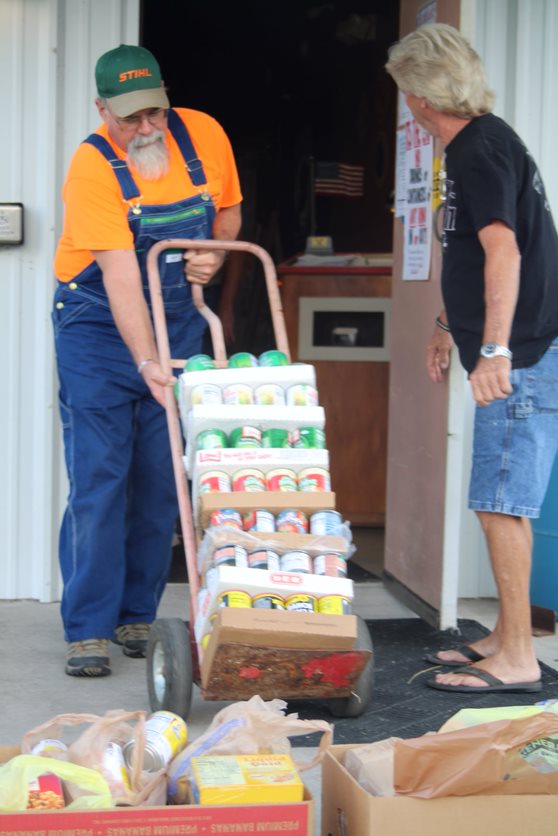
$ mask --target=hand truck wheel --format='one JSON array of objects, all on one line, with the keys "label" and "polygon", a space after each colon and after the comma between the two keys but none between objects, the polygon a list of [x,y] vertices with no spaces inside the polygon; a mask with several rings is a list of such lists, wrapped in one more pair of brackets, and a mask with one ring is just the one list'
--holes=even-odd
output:
[{"label": "hand truck wheel", "polygon": [[328,708],[333,716],[349,718],[360,716],[366,709],[372,696],[374,681],[374,660],[372,639],[366,623],[361,617],[357,616],[357,637],[354,648],[356,650],[370,650],[371,654],[363,670],[355,684],[352,696],[333,699],[327,701]]},{"label": "hand truck wheel", "polygon": [[152,624],[147,651],[147,683],[151,711],[168,710],[187,720],[191,704],[193,679],[193,668],[189,629],[187,623],[177,618],[159,619]]}]

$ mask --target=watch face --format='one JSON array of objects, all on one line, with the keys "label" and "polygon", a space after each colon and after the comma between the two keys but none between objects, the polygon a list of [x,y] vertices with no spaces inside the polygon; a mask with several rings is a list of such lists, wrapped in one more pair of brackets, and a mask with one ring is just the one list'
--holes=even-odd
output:
[{"label": "watch face", "polygon": [[486,357],[491,357],[495,354],[496,348],[496,343],[487,343],[481,347],[481,354]]}]

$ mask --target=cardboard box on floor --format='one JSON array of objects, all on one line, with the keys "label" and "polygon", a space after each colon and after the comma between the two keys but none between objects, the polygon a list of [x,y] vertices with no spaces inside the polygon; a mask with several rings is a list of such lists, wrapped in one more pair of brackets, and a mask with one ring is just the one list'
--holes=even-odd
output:
[{"label": "cardboard box on floor", "polygon": [[[135,834],[146,836],[173,833],[181,834],[238,833],[250,832],[267,833],[287,832],[299,836],[314,836],[314,801],[305,787],[304,801],[289,803],[210,806],[192,805],[157,807],[120,807],[103,810],[45,812],[31,811],[0,814],[0,830],[4,836],[17,833],[34,834],[38,836],[75,836],[79,834],[93,834],[97,836],[117,836]],[[20,753],[19,746],[0,746],[0,765]]]},{"label": "cardboard box on floor", "polygon": [[420,799],[405,797],[376,797],[369,795],[345,769],[342,762],[345,753],[355,746],[337,745],[329,748],[322,764],[322,798],[321,831],[322,836],[422,836],[485,836],[489,834],[511,836],[555,836],[558,832],[558,796],[540,795],[475,796]]}]

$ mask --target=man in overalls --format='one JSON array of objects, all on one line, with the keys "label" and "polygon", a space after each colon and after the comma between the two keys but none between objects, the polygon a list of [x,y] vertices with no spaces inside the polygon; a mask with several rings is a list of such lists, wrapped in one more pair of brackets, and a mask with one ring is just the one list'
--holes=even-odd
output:
[{"label": "man in overalls", "polygon": [[[64,586],[61,610],[68,647],[65,672],[73,676],[103,676],[110,673],[108,646],[111,639],[130,657],[145,657],[149,632],[168,576],[177,505],[164,408],[164,387],[172,384],[159,365],[150,314],[145,257],[154,242],[171,238],[235,240],[241,224],[239,180],[229,140],[218,123],[207,114],[187,109],[170,109],[157,61],[147,49],[123,44],[101,56],[96,65],[97,107],[104,124],[81,144],[71,161],[63,192],[65,207],[64,225],[55,260],[56,287],[53,316],[60,390],[59,399],[70,491],[60,534],[60,563]],[[206,323],[192,304],[190,282],[205,284],[223,263],[225,252],[212,250],[164,251],[158,259],[172,356],[186,358],[199,352]]]}]

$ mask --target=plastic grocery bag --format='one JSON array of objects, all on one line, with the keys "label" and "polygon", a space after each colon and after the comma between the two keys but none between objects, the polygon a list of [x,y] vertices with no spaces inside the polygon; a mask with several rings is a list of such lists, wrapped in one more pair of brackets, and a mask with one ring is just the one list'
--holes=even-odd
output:
[{"label": "plastic grocery bag", "polygon": [[452,795],[459,796],[478,794],[496,795],[511,794],[558,794],[558,714],[544,712],[536,715],[479,724],[458,730],[398,741],[395,745],[394,766],[394,786],[398,794],[429,798]]},{"label": "plastic grocery bag", "polygon": [[0,767],[0,813],[26,810],[28,805],[30,782],[47,771],[55,774],[65,782],[65,787],[69,789],[74,788],[77,797],[64,808],[75,810],[95,808],[109,808],[114,806],[114,800],[107,783],[100,773],[94,770],[51,758],[45,768],[45,757],[33,755],[18,755]]},{"label": "plastic grocery bag", "polygon": [[504,719],[516,719],[522,717],[528,717],[539,714],[545,711],[558,714],[558,701],[554,700],[543,704],[512,706],[481,708],[464,708],[453,715],[438,729],[438,733],[453,731],[482,723],[492,722]]},{"label": "plastic grocery bag", "polygon": [[285,715],[286,702],[278,699],[265,702],[260,696],[256,695],[246,701],[234,703],[218,712],[207,730],[173,760],[169,768],[169,783],[168,802],[172,804],[187,803],[192,757],[204,755],[230,755],[276,753],[290,754],[291,748],[289,737],[321,732],[319,750],[311,761],[294,763],[299,771],[312,767],[322,759],[328,746],[332,743],[333,725],[321,720],[301,720],[296,713]]},{"label": "plastic grocery bag", "polygon": [[[150,773],[143,771],[146,715],[144,711],[127,712],[122,710],[112,710],[101,716],[90,714],[65,714],[57,716],[26,733],[22,741],[21,748],[23,754],[28,753],[39,740],[47,738],[60,739],[69,746],[66,752],[54,751],[50,753],[50,760],[67,761],[79,766],[94,770],[103,776],[107,783],[114,803],[127,806],[148,806],[165,804],[167,787],[166,770]],[[113,742],[122,745],[131,742],[133,746],[133,753],[127,777],[108,767],[105,757],[108,745]],[[75,799],[83,793],[79,785],[72,784],[65,787],[70,798]],[[71,730],[85,724],[85,730],[76,738],[72,740]]]}]

